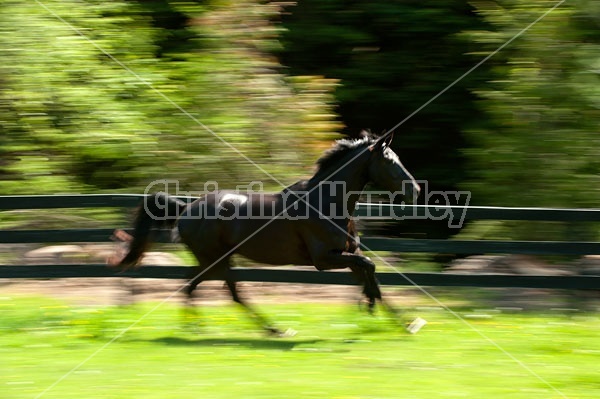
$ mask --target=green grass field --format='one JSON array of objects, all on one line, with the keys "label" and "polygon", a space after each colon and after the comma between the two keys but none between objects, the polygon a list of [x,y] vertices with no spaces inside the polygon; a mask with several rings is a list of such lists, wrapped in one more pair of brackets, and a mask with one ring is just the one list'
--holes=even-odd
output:
[{"label": "green grass field", "polygon": [[71,305],[48,298],[2,297],[0,303],[0,398],[8,398],[222,398],[596,398],[600,389],[598,362],[600,358],[599,320],[596,314],[569,315],[504,314],[491,311],[459,312],[465,322],[440,309],[410,309],[410,316],[418,315],[428,320],[428,325],[416,335],[404,334],[385,317],[373,317],[360,313],[356,307],[326,304],[296,304],[264,305],[259,308],[283,328],[291,327],[299,332],[292,338],[267,338],[235,306],[214,306],[203,309],[200,319],[185,319],[177,306],[163,305],[148,314],[157,304],[148,303],[122,307],[91,307]]}]

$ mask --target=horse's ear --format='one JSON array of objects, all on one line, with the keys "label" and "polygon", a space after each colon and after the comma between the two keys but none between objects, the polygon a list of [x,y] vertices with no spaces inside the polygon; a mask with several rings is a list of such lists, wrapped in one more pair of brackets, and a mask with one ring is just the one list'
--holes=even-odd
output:
[{"label": "horse's ear", "polygon": [[385,142],[386,146],[390,146],[394,137],[394,132],[392,131],[389,135],[388,133],[386,139],[385,137]]},{"label": "horse's ear", "polygon": [[369,150],[371,151],[378,150],[382,149],[384,145],[389,146],[390,145],[393,138],[393,132],[392,134],[386,135],[385,134],[376,140],[377,141],[370,146],[369,145]]},{"label": "horse's ear", "polygon": [[372,138],[372,134],[370,130],[368,129],[365,129],[361,130],[358,136],[358,139]]}]

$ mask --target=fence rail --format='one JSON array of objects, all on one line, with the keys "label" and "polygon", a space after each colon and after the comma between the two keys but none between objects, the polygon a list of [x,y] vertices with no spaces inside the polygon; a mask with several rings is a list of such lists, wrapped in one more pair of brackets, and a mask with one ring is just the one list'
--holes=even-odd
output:
[{"label": "fence rail", "polygon": [[[600,276],[557,276],[535,275],[483,275],[452,273],[424,273],[414,272],[398,273],[378,273],[378,279],[381,285],[396,286],[433,286],[456,287],[485,287],[490,288],[511,287],[547,289],[569,289],[596,290],[600,288]],[[185,279],[190,277],[194,268],[189,266],[148,266],[124,272],[119,272],[104,265],[81,265],[65,264],[56,265],[0,266],[0,278],[35,278],[42,279],[65,278],[100,278],[98,277]],[[347,272],[322,272],[302,270],[259,268],[234,268],[233,273],[238,281],[259,282],[347,285],[353,285],[357,283],[352,274]]]},{"label": "fence rail", "polygon": [[[446,214],[458,219],[463,213],[466,220],[512,220],[585,222],[600,221],[600,209],[572,209],[550,208],[508,207],[458,206],[430,205],[405,205],[358,203],[355,215],[357,218],[382,219],[391,217],[418,218],[428,215],[437,215],[440,219]],[[136,194],[83,194],[81,195],[28,195],[0,196],[0,211],[5,210],[48,209],[69,208],[129,208],[137,206],[145,196]]]},{"label": "fence rail", "polygon": [[[514,241],[418,239],[385,238],[381,237],[365,237],[360,239],[363,250],[378,251],[425,253],[442,253],[465,254],[481,253],[490,254],[501,254],[564,255],[577,255],[600,254],[600,243],[594,242],[535,241]],[[67,229],[63,230],[10,230],[0,231],[0,243],[8,244],[21,243],[52,243],[65,242],[74,243],[105,242],[113,234],[114,229]],[[171,242],[169,232],[160,232],[155,241],[161,243]],[[123,230],[131,232],[128,228]]]},{"label": "fence rail", "polygon": [[[466,254],[474,253],[489,254],[576,255],[600,254],[600,243],[573,241],[514,241],[410,239],[371,237],[361,237],[361,243],[364,249],[376,251]],[[441,206],[371,204],[359,203],[355,215],[360,219],[422,218],[430,214],[437,218],[448,218],[470,220],[520,220],[576,222],[600,222],[600,209],[571,209]],[[459,286],[551,288],[574,289],[600,289],[600,276],[522,276],[492,274],[478,275],[440,273],[377,273],[381,283],[386,285]],[[103,265],[29,265],[25,266],[0,266],[0,278],[113,277],[185,278],[191,267],[171,267],[149,266],[134,271],[121,274]],[[137,206],[145,196],[126,194],[97,194],[88,195],[4,196],[0,196],[0,211],[9,211],[35,209],[81,208],[131,208]],[[113,229],[63,229],[59,230],[0,230],[0,244],[31,243],[62,243],[107,242],[112,234]],[[235,269],[239,279],[245,281],[257,281],[336,284],[355,284],[350,274],[342,272],[322,272],[279,269]],[[168,234],[164,233],[156,240],[160,242],[169,242]]]}]

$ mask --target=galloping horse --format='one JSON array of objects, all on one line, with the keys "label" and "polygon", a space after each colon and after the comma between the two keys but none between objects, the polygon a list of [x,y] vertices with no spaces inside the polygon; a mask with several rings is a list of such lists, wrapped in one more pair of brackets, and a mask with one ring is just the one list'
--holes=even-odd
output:
[{"label": "galloping horse", "polygon": [[146,198],[135,219],[133,236],[128,253],[117,265],[125,269],[136,264],[149,244],[152,227],[170,227],[194,254],[199,263],[187,286],[186,292],[189,299],[199,283],[208,278],[225,280],[233,300],[245,307],[267,332],[277,334],[281,333],[244,302],[238,294],[230,257],[236,253],[257,262],[274,265],[313,265],[319,270],[349,268],[364,286],[364,292],[369,302],[369,310],[373,309],[376,300],[383,302],[380,289],[375,276],[375,264],[358,250],[356,231],[351,217],[360,194],[368,182],[372,182],[393,193],[401,193],[413,200],[419,193],[420,187],[389,146],[392,137],[377,138],[367,137],[353,140],[347,139],[337,141],[336,145],[317,161],[317,172],[308,180],[301,181],[275,194],[250,194],[232,191],[219,190],[209,193],[189,204],[162,193],[154,194]]}]

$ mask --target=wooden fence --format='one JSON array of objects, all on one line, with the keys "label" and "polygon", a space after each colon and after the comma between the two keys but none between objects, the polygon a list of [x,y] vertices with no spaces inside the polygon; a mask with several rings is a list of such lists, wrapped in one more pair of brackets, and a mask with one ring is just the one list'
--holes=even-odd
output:
[{"label": "wooden fence", "polygon": [[[581,255],[600,254],[600,243],[575,241],[518,241],[409,239],[373,237],[361,237],[361,243],[365,249],[376,251],[464,254],[522,254],[545,255]],[[571,209],[435,206],[372,204],[360,203],[356,212],[356,217],[367,219],[416,218],[434,215],[438,218],[451,218],[465,220],[513,220],[579,222],[600,222],[600,209]],[[406,272],[402,273],[378,273],[378,279],[384,285],[514,287],[600,290],[600,275],[571,275],[567,276],[533,275],[426,273]],[[151,278],[184,278],[189,274],[190,266],[149,266],[124,273],[119,273],[103,265],[6,265],[0,266],[0,278],[136,277]],[[90,195],[6,196],[0,196],[0,211],[68,208],[130,208],[137,206],[144,199],[142,195],[110,194]],[[0,230],[0,244],[29,243],[74,243],[107,242],[114,229],[61,229],[57,230]],[[255,281],[291,283],[355,284],[350,273],[341,273],[278,269],[262,269],[239,268],[234,271],[240,281]],[[166,233],[157,241],[168,242]],[[119,213],[126,209],[118,209]]]}]

